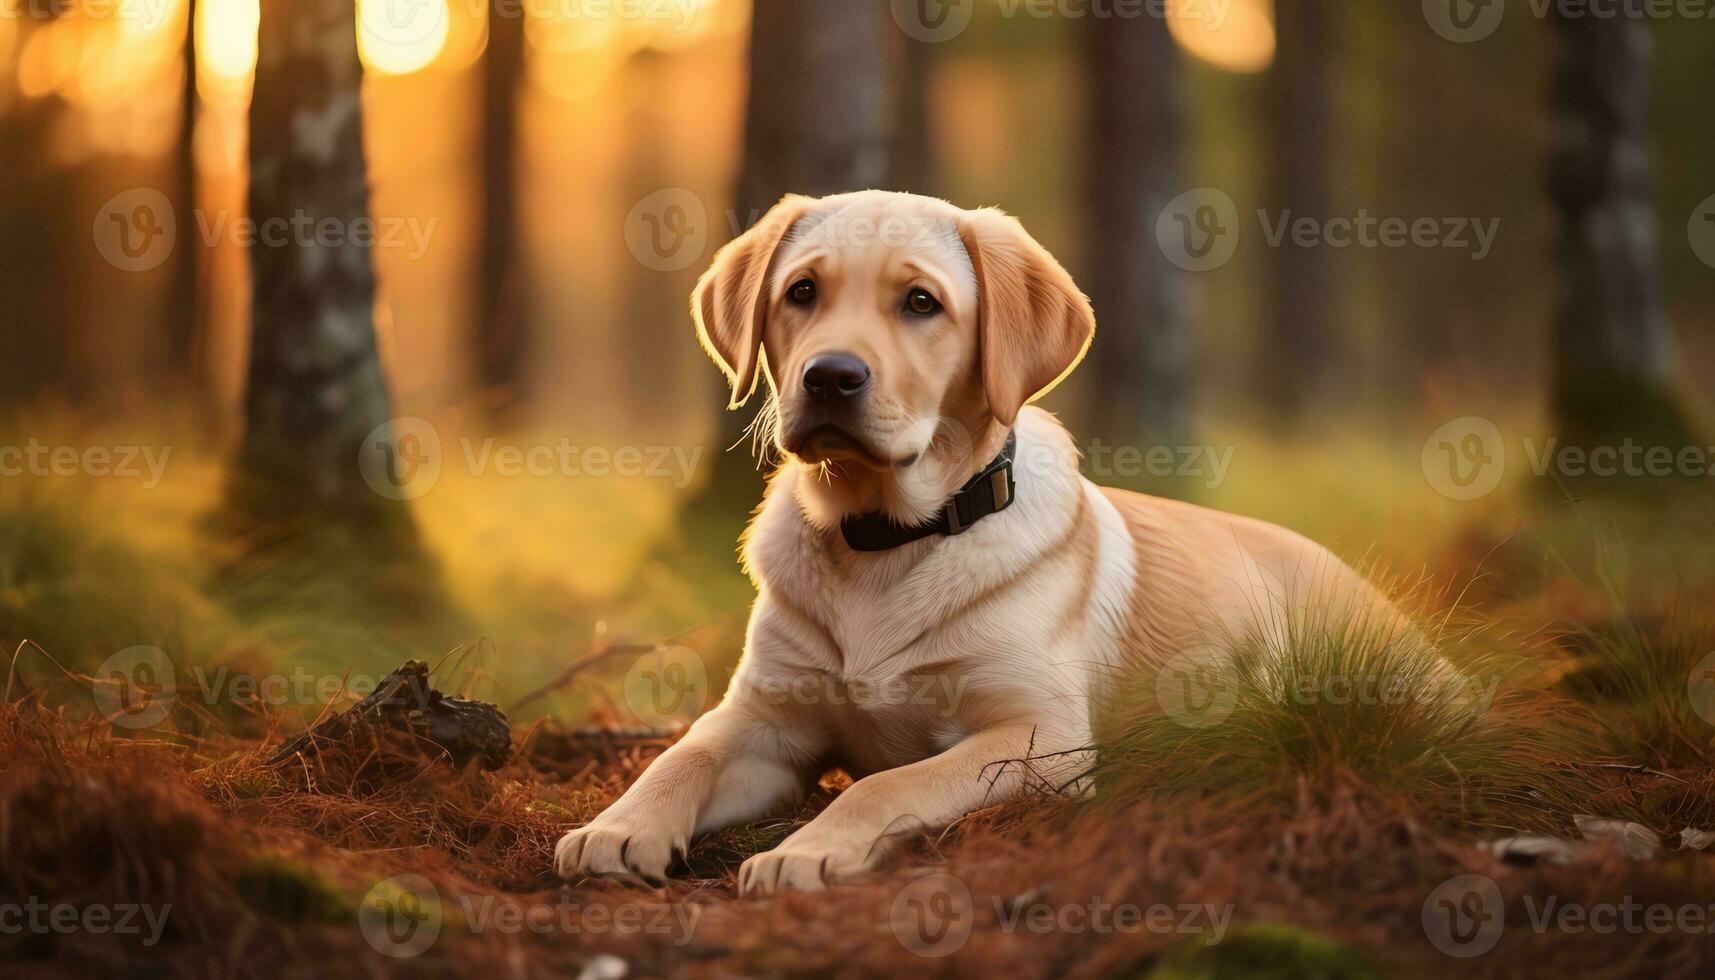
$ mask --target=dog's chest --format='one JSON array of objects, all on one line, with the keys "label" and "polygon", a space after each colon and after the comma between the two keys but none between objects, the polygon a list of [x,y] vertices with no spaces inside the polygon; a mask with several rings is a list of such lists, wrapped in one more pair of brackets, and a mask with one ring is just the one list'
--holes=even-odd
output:
[{"label": "dog's chest", "polygon": [[1028,682],[1008,675],[1007,662],[992,655],[1010,640],[1029,642],[1028,632],[1004,621],[1003,606],[970,601],[968,577],[936,573],[903,555],[895,568],[867,568],[863,574],[792,580],[782,598],[798,604],[820,628],[805,631],[789,650],[774,648],[755,652],[774,661],[769,667],[797,689],[792,702],[831,735],[845,764],[857,774],[893,768],[939,754],[981,726],[994,700],[1016,700]]}]

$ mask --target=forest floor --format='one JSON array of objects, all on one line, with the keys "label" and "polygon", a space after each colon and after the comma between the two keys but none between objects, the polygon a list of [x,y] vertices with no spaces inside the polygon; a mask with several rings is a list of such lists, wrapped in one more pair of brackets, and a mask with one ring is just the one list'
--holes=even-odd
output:
[{"label": "forest floor", "polygon": [[[242,677],[292,661],[262,609],[182,568],[160,566],[134,536],[94,542],[91,515],[8,498],[0,546],[0,638],[16,649],[0,710],[0,959],[29,975],[638,976],[959,975],[1196,977],[1522,975],[1709,976],[1715,969],[1715,849],[1699,831],[1715,831],[1715,636],[1706,613],[1715,594],[1706,500],[1673,492],[1615,508],[1515,502],[1538,516],[1527,531],[1497,508],[1419,533],[1430,578],[1410,590],[1413,607],[1484,693],[1473,711],[1380,694],[1334,697],[1338,682],[1373,681],[1386,638],[1296,633],[1293,698],[1277,676],[1234,679],[1221,724],[1187,727],[1146,706],[1107,733],[1088,799],[1044,794],[977,811],[948,829],[918,835],[863,879],[822,892],[739,898],[737,866],[813,815],[844,783],[834,772],[801,811],[699,839],[665,885],[558,881],[549,873],[555,840],[602,809],[671,741],[612,711],[613,697],[547,701],[552,718],[513,719],[512,754],[498,770],[455,769],[433,753],[394,743],[268,761],[287,736],[350,701],[338,691],[286,708],[261,697],[194,697],[202,675],[179,662],[178,695],[148,726],[113,724],[82,636],[108,652],[151,637],[128,607],[172,608],[172,635]],[[374,609],[380,576],[351,596],[297,595],[323,630],[350,604]],[[450,625],[416,616],[416,631],[369,654],[373,665]],[[468,688],[482,671],[451,658],[434,677],[449,692]],[[735,643],[742,619],[715,616],[704,648]],[[228,678],[222,692],[255,691]]]}]

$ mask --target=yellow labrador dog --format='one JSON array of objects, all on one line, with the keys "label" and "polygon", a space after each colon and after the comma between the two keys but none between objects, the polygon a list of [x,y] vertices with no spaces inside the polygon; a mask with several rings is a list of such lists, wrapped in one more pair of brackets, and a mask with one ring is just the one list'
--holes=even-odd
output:
[{"label": "yellow labrador dog", "polygon": [[1050,414],[1026,406],[1076,366],[1094,336],[1093,309],[1067,273],[1015,220],[994,209],[962,210],[938,199],[869,190],[817,199],[789,196],[719,253],[694,291],[692,310],[700,341],[730,379],[736,408],[766,379],[772,436],[784,458],[745,537],[743,555],[757,592],[742,659],[723,703],[704,715],[605,812],[559,841],[555,865],[563,877],[612,874],[659,880],[695,834],[764,816],[795,800],[833,763],[858,780],[801,830],[742,865],[743,892],[819,888],[872,867],[892,842],[1044,782],[1062,786],[1087,765],[1094,710],[1114,672],[1147,669],[1196,649],[1205,626],[1240,622],[1266,601],[1300,601],[1316,568],[1319,594],[1347,604],[1386,605],[1368,583],[1319,546],[1282,527],[1096,485],[1081,476],[1071,437]]}]

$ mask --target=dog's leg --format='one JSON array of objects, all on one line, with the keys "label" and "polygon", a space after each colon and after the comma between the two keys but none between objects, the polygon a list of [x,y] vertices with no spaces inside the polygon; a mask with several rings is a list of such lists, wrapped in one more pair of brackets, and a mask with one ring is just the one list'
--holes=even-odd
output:
[{"label": "dog's leg", "polygon": [[741,705],[723,704],[696,721],[683,739],[663,753],[620,798],[589,823],[566,834],[556,846],[555,868],[563,878],[608,874],[662,881],[675,853],[683,853],[693,834],[759,817],[802,792],[821,748],[803,735],[778,728],[756,717]]},{"label": "dog's leg", "polygon": [[1080,773],[1089,760],[1077,737],[1056,737],[1037,724],[1019,724],[980,731],[939,755],[900,768],[873,774],[855,783],[814,820],[786,839],[777,849],[750,857],[740,869],[740,888],[744,894],[769,893],[786,886],[812,891],[873,866],[882,856],[890,837],[945,825],[972,810],[1010,798],[1031,785],[1045,785],[1057,790]]}]

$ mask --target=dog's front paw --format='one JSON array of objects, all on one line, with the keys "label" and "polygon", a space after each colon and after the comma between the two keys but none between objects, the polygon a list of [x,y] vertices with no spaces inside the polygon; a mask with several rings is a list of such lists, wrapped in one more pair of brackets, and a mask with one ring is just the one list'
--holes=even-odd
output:
[{"label": "dog's front paw", "polygon": [[793,842],[790,838],[775,849],[752,856],[741,865],[739,876],[740,895],[768,895],[785,888],[815,891],[849,878],[868,869],[870,864],[868,848]]},{"label": "dog's front paw", "polygon": [[590,823],[565,834],[556,846],[555,869],[562,878],[571,879],[594,876],[615,876],[658,884],[666,880],[666,872],[676,853],[683,853],[687,842],[660,825],[624,820],[604,820],[599,817]]}]

